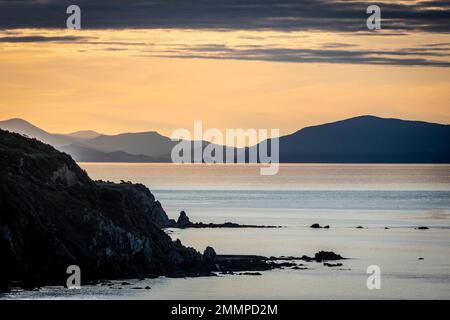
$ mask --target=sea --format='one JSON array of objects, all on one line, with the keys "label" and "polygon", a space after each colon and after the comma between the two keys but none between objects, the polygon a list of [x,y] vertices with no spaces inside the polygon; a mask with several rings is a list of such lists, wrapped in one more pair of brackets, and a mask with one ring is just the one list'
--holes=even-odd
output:
[{"label": "sea", "polygon": [[[264,272],[260,275],[220,275],[216,277],[136,279],[127,280],[131,285],[123,285],[118,280],[111,286],[91,285],[72,290],[57,286],[45,287],[32,291],[16,288],[2,298],[13,299],[243,299],[450,299],[450,165],[406,164],[281,164],[278,174],[270,176],[260,175],[261,164],[208,164],[78,163],[92,178],[120,182],[121,180],[145,184],[162,204],[170,218],[176,219],[183,209],[193,222],[215,223],[232,222],[243,224],[282,226],[274,229],[204,229],[166,230],[173,239],[180,239],[183,244],[201,251],[211,245],[218,254],[252,254],[268,256],[312,256],[320,250],[332,251],[347,258],[340,267],[331,267],[315,262],[304,263],[307,269],[297,270],[289,267]],[[330,229],[314,229],[309,227],[315,222]],[[429,227],[424,230],[415,229],[423,226]],[[150,285],[150,290],[140,289]]]}]

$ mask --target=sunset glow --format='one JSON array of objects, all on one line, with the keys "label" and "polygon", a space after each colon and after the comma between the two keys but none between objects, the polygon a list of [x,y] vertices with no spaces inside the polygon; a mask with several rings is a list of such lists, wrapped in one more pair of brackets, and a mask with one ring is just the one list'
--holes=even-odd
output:
[{"label": "sunset glow", "polygon": [[[445,42],[449,38],[447,34],[415,33],[399,36],[381,32],[379,36],[324,32],[313,32],[179,30],[168,29],[108,30],[17,29],[0,31],[0,102],[0,119],[23,118],[51,132],[67,132],[90,128],[107,134],[131,131],[157,131],[168,136],[175,128],[191,128],[194,120],[202,120],[208,127],[223,128],[280,128],[281,134],[287,134],[308,125],[317,124],[363,114],[447,123],[450,119],[448,104],[450,100],[450,69],[443,65],[402,65],[405,57],[393,53],[415,50],[413,57],[448,64],[450,48]],[[340,50],[347,52],[373,52],[359,62],[339,58]],[[399,62],[375,63],[363,61],[372,57],[398,59]]]}]

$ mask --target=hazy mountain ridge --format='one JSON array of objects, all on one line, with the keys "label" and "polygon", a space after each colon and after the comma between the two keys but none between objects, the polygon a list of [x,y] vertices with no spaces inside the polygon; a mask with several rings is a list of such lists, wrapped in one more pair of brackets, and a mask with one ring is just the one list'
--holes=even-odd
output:
[{"label": "hazy mountain ridge", "polygon": [[101,136],[102,134],[92,130],[82,130],[78,131],[68,134],[67,135],[75,138],[86,139],[92,139]]},{"label": "hazy mountain ridge", "polygon": [[[280,137],[280,163],[306,162],[319,163],[450,163],[450,125],[405,120],[380,118],[373,116],[360,116],[352,118],[320,125],[306,127],[288,135]],[[97,162],[171,162],[170,156],[173,146],[179,143],[154,131],[131,133],[125,133],[114,135],[103,135],[93,131],[81,131],[68,135],[49,133],[21,119],[12,119],[0,122],[0,128],[34,137],[54,146],[60,150],[70,154],[76,161]],[[247,156],[250,150],[259,149],[260,144],[245,149]],[[202,141],[202,149],[210,143]],[[268,145],[272,144],[270,139]]]},{"label": "hazy mountain ridge", "polygon": [[170,139],[155,132],[133,133],[127,133],[115,135],[104,135],[92,130],[86,130],[74,132],[67,135],[63,134],[56,134],[47,132],[22,119],[14,118],[0,122],[0,128],[35,138],[71,155],[76,161],[87,162],[166,162],[170,161],[170,151],[174,143]]},{"label": "hazy mountain ridge", "polygon": [[72,144],[81,142],[84,139],[80,139],[80,138],[62,134],[56,134],[50,133],[37,127],[30,123],[22,119],[16,118],[6,120],[4,121],[0,121],[0,127],[1,129],[22,134],[27,136],[32,137],[49,144],[57,148],[64,145]]},{"label": "hazy mountain ridge", "polygon": [[145,163],[152,162],[170,162],[170,155],[164,156],[165,155],[151,157],[144,155],[135,155],[131,154],[121,151],[107,152],[103,152],[92,148],[85,147],[81,145],[66,145],[58,148],[59,150],[71,155],[75,161],[82,162],[141,162]]},{"label": "hazy mountain ridge", "polygon": [[171,139],[153,131],[148,132],[126,133],[115,135],[103,135],[83,141],[82,145],[104,152],[110,152],[121,151],[135,155],[142,155],[150,157],[165,155],[170,155],[172,148],[177,142],[171,141]]}]

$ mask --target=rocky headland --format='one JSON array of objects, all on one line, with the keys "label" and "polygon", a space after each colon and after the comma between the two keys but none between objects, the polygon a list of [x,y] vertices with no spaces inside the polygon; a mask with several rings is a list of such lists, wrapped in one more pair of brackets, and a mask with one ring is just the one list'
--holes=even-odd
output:
[{"label": "rocky headland", "polygon": [[118,279],[166,276],[177,277],[214,275],[213,272],[240,271],[261,271],[275,268],[277,264],[269,263],[265,257],[249,256],[218,256],[212,248],[207,248],[203,254],[190,247],[183,246],[179,240],[174,241],[161,229],[168,226],[195,227],[187,218],[188,223],[181,217],[177,222],[170,220],[161,205],[147,188],[140,184],[94,181],[67,155],[42,142],[0,129],[0,287],[7,287],[13,282],[21,286],[36,286],[48,284],[65,284],[67,266],[78,265],[81,270],[83,282],[102,279]]}]

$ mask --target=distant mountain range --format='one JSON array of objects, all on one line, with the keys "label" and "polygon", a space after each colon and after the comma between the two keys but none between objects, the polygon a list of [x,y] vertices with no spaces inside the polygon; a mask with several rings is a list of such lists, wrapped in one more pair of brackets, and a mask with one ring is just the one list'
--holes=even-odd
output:
[{"label": "distant mountain range", "polygon": [[[388,119],[371,116],[361,116],[331,123],[304,128],[292,134],[280,137],[279,141],[280,155],[280,162],[285,163],[432,163],[450,163],[450,125],[395,119]],[[56,134],[47,132],[22,119],[12,119],[0,122],[0,128],[32,137],[52,145],[56,148],[69,154],[77,161],[92,162],[171,162],[170,155],[173,146],[178,143],[154,131],[133,133],[126,133],[115,135],[106,135],[91,131],[80,131],[69,134]],[[236,151],[249,153],[252,149],[261,147],[259,144],[248,148]],[[202,141],[203,148],[210,143]],[[267,140],[269,147],[272,140]]]},{"label": "distant mountain range", "polygon": [[16,118],[4,121],[0,121],[0,128],[6,130],[18,133],[35,138],[71,155],[74,160],[82,162],[169,162],[171,149],[177,143],[155,132],[127,133],[115,135],[105,135],[89,130],[76,132],[68,134],[61,134],[49,133],[22,119]]}]

